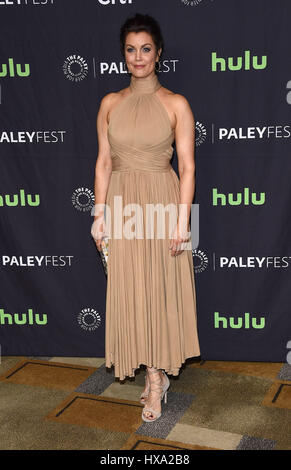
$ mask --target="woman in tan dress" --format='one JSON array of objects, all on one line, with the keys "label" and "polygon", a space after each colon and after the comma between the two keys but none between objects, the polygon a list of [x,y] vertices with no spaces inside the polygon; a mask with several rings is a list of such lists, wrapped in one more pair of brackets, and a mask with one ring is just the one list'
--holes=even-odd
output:
[{"label": "woman in tan dress", "polygon": [[[194,139],[194,118],[189,104],[185,97],[161,86],[155,70],[163,49],[163,40],[158,22],[148,15],[137,14],[125,22],[120,31],[121,49],[131,76],[129,86],[115,93],[109,93],[102,99],[97,117],[98,153],[95,175],[95,207],[103,208],[95,215],[91,233],[100,252],[102,238],[109,233],[109,249],[106,306],[105,351],[106,367],[115,366],[115,376],[122,380],[126,377],[134,377],[135,370],[142,364],[147,366],[145,389],[139,399],[145,405],[142,415],[143,421],[152,422],[161,416],[161,399],[165,401],[170,383],[167,374],[177,376],[180,368],[187,358],[200,355],[196,315],[196,296],[194,278],[192,250],[182,248],[189,239],[190,227],[189,222],[195,186]],[[134,221],[134,236],[129,229],[124,237],[115,227],[117,218],[124,228],[128,221]],[[170,217],[160,209],[169,205],[177,210],[176,224],[170,226]],[[175,139],[178,159],[179,179],[170,163]],[[159,205],[157,220],[148,217],[147,204]],[[164,214],[165,236],[158,236],[158,225]],[[140,210],[137,216],[134,208],[137,204]],[[132,209],[135,215],[132,219]]]}]

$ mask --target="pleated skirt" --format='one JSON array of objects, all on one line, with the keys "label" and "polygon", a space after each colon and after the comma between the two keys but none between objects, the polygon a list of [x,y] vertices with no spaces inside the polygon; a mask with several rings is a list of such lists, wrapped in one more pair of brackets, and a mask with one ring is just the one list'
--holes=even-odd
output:
[{"label": "pleated skirt", "polygon": [[[106,199],[106,224],[110,230],[107,286],[106,299],[105,339],[105,365],[109,368],[114,367],[115,377],[122,381],[127,377],[134,377],[137,369],[142,365],[164,369],[168,374],[178,376],[180,368],[187,358],[195,357],[200,355],[197,324],[196,297],[192,251],[184,250],[180,255],[170,256],[169,216],[165,218],[165,238],[157,238],[157,217],[149,239],[149,232],[144,229],[149,227],[147,204],[175,205],[178,209],[179,199],[179,180],[172,166],[169,171],[117,171],[112,173]],[[141,229],[128,238],[129,229],[124,237],[119,228],[129,226],[135,213],[135,227]],[[136,217],[137,211],[123,213],[125,206],[139,204],[139,217]]]}]

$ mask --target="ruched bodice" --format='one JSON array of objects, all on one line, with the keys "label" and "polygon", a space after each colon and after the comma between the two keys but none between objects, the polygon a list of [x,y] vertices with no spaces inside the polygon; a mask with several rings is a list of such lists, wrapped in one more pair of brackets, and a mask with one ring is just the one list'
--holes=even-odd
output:
[{"label": "ruched bodice", "polygon": [[[108,137],[111,148],[112,167],[113,171],[126,171],[134,169],[144,171],[170,171],[170,163],[173,153],[174,130],[172,129],[170,119],[167,111],[155,92],[161,87],[156,75],[152,80],[131,76],[130,93],[117,104],[111,113],[108,129]],[[122,118],[126,115],[126,119]]]},{"label": "ruched bodice", "polygon": [[[158,239],[157,235],[155,222],[148,223],[149,232],[154,233],[154,238],[146,239],[145,221],[148,222],[146,208],[150,203],[164,207],[170,205],[177,209],[180,197],[180,182],[170,163],[173,152],[174,131],[167,112],[156,92],[161,86],[156,75],[150,75],[144,78],[131,76],[130,91],[110,112],[108,130],[108,139],[110,146],[112,162],[112,172],[106,198],[106,211],[110,212],[111,230],[109,241],[108,271],[106,302],[106,328],[105,345],[106,367],[115,366],[115,376],[123,380],[128,376],[133,377],[136,369],[142,364],[163,369],[170,374],[179,375],[179,369],[186,358],[196,356],[200,354],[196,323],[196,300],[192,253],[189,249],[174,257],[170,256],[168,231],[170,219],[166,218],[166,237]],[[135,220],[137,228],[143,227],[137,236],[127,239],[119,231],[117,237],[112,221],[118,219],[123,228],[127,223],[129,213],[128,208],[133,204],[141,209],[141,217]]]}]

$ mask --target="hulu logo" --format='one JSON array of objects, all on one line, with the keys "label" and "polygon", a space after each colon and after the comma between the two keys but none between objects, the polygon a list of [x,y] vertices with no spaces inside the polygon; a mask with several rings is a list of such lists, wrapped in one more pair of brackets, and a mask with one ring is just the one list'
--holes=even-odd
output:
[{"label": "hulu logo", "polygon": [[34,201],[31,194],[29,194],[25,195],[25,190],[21,189],[18,196],[18,194],[16,194],[12,195],[14,196],[8,195],[3,195],[5,196],[0,195],[0,207],[7,206],[11,207],[14,206],[27,206],[25,205],[34,206],[39,206],[40,202],[40,199],[39,194],[34,195]]},{"label": "hulu logo", "polygon": [[227,60],[227,66],[228,70],[232,71],[243,70],[249,70],[252,68],[256,70],[265,69],[267,64],[267,56],[262,56],[261,63],[258,63],[258,56],[253,56],[252,58],[249,50],[244,51],[244,58],[241,56],[236,58],[232,57],[228,57],[227,59],[222,58],[218,57],[217,56],[216,52],[212,52],[212,71],[217,71],[217,64],[221,65],[220,66],[220,71],[226,71],[226,60]]},{"label": "hulu logo", "polygon": [[24,64],[24,70],[21,64],[14,64],[14,59],[9,57],[8,61],[8,65],[4,63],[3,65],[2,63],[2,70],[0,67],[0,78],[10,76],[8,77],[13,77],[17,76],[22,77],[26,77],[30,75],[30,68],[29,64]]},{"label": "hulu logo", "polygon": [[213,188],[213,206],[217,206],[219,200],[221,206],[225,206],[226,204],[234,206],[241,205],[249,205],[250,203],[254,205],[261,205],[265,203],[265,193],[260,193],[260,198],[257,198],[256,193],[251,193],[251,195],[248,187],[244,188],[244,193],[240,192],[234,196],[234,193],[230,193],[226,195],[223,193],[218,193],[217,188]]},{"label": "hulu logo", "polygon": [[238,329],[245,328],[243,329],[248,329],[252,328],[257,329],[263,329],[265,326],[265,317],[261,317],[259,324],[255,317],[250,319],[250,313],[245,313],[243,317],[236,317],[238,318],[231,317],[227,318],[219,315],[219,312],[214,312],[214,328],[219,328],[221,327],[225,329],[227,328]]},{"label": "hulu logo", "polygon": [[36,314],[33,313],[33,309],[29,308],[27,313],[22,313],[20,314],[16,313],[12,314],[6,313],[5,314],[4,309],[0,309],[0,325],[7,325],[5,324],[12,325],[14,324],[19,325],[27,325],[25,324],[31,325],[35,324],[40,325],[46,325],[47,323],[47,315],[45,314],[42,315],[42,318],[40,318],[40,315],[36,313]]}]

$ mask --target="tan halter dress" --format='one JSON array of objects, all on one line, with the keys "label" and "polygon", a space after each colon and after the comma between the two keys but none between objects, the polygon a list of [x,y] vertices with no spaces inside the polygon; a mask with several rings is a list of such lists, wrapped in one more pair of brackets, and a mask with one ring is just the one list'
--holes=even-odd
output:
[{"label": "tan halter dress", "polygon": [[[107,194],[106,201],[111,216],[106,304],[105,347],[106,367],[115,366],[115,376],[122,380],[126,377],[135,377],[135,371],[142,364],[165,370],[168,374],[177,375],[182,364],[188,358],[200,355],[196,316],[196,299],[192,253],[189,249],[176,256],[170,255],[169,218],[165,218],[165,239],[157,238],[157,223],[146,223],[147,219],[146,204],[175,204],[178,208],[179,200],[179,180],[170,163],[173,152],[174,133],[167,111],[155,92],[161,87],[156,75],[138,78],[131,75],[130,94],[121,100],[112,110],[108,130],[108,137],[111,149],[112,165],[112,172]],[[131,239],[123,236],[119,228],[131,220],[135,220],[134,229],[139,229]],[[139,206],[142,211],[124,211],[124,207],[129,204]],[[109,218],[107,209],[105,214],[107,227]],[[152,229],[150,239],[146,226]],[[119,239],[113,234],[119,233]],[[118,219],[120,224],[114,223]]]}]

